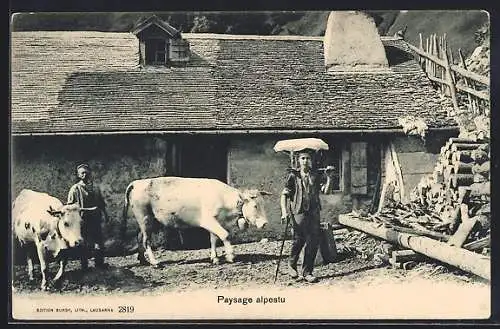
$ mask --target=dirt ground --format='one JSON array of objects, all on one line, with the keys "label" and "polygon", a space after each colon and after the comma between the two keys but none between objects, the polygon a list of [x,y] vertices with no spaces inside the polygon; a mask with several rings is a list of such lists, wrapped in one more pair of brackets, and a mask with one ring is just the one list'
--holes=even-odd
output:
[{"label": "dirt ground", "polygon": [[[111,257],[105,258],[110,267],[106,269],[95,269],[91,260],[87,271],[82,273],[78,260],[70,260],[60,286],[51,288],[48,293],[70,293],[74,292],[96,294],[123,293],[135,292],[146,293],[158,293],[170,291],[181,291],[208,288],[267,287],[299,287],[312,285],[304,282],[291,280],[286,273],[286,258],[291,246],[291,241],[286,241],[284,251],[280,264],[280,270],[275,284],[274,279],[280,247],[280,241],[263,241],[234,245],[236,257],[234,263],[226,263],[222,256],[220,265],[212,265],[209,258],[209,249],[189,250],[156,250],[155,255],[160,263],[161,268],[140,265],[135,254],[122,257]],[[412,270],[393,269],[388,263],[380,264],[369,255],[361,255],[351,251],[341,250],[335,263],[316,265],[314,274],[320,279],[316,285],[322,286],[364,283],[379,281],[402,282],[417,278],[430,280],[434,282],[445,281],[465,286],[483,286],[489,284],[482,279],[454,268],[434,262],[421,262]],[[39,291],[40,277],[39,266],[35,265],[35,280],[30,282],[27,276],[26,266],[18,265],[13,268],[13,284],[15,292],[22,294]],[[50,272],[53,277],[57,269],[57,263],[50,263]],[[217,251],[219,255],[223,252],[223,247],[218,247]]]},{"label": "dirt ground", "polygon": [[[377,262],[372,253],[366,253],[380,242],[365,236],[360,242],[369,247],[359,252],[344,248],[340,239],[337,245],[341,251],[335,263],[316,265],[314,274],[319,278],[319,283],[311,284],[290,279],[286,273],[286,257],[281,258],[280,271],[276,283],[273,282],[280,248],[280,241],[264,241],[234,245],[235,263],[210,264],[209,249],[189,250],[156,250],[155,255],[161,264],[161,268],[139,265],[136,254],[120,257],[107,257],[108,269],[95,269],[91,260],[89,269],[83,274],[77,260],[70,260],[60,287],[52,287],[49,291],[39,291],[40,277],[39,266],[35,265],[35,281],[29,282],[25,266],[15,265],[13,275],[13,302],[34,319],[53,314],[33,313],[38,305],[45,305],[49,300],[62,305],[78,305],[85,301],[90,305],[118,300],[130,301],[137,309],[136,313],[128,315],[130,319],[187,319],[200,318],[229,319],[250,317],[254,319],[284,318],[313,319],[387,319],[429,318],[438,319],[481,319],[490,317],[490,287],[488,282],[475,276],[431,260],[423,261],[411,270],[394,269],[389,264]],[[219,302],[219,296],[259,296],[264,294],[283,297],[286,303],[261,307],[257,304],[243,306]],[[70,315],[86,320],[90,316],[108,316],[94,313],[74,313]],[[292,241],[285,241],[284,255],[289,253]],[[50,266],[51,275],[55,274],[58,268],[53,262]],[[114,318],[123,319],[123,313],[113,313]],[[223,247],[218,247],[218,254],[222,253]],[[173,297],[177,303],[170,304]],[[194,310],[189,305],[197,305]]]}]

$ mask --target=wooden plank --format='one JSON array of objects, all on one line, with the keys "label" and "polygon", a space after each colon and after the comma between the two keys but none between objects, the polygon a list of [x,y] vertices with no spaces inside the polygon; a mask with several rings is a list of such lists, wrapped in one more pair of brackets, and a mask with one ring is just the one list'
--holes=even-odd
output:
[{"label": "wooden plank", "polygon": [[478,91],[472,88],[458,84],[457,83],[456,88],[460,91],[462,91],[470,94],[483,100],[490,101],[490,97],[489,94],[484,92]]},{"label": "wooden plank", "polygon": [[449,90],[452,101],[453,106],[456,112],[457,111],[459,110],[458,100],[457,100],[455,83],[453,78],[448,56],[447,52],[447,48],[445,44],[444,46],[443,53],[443,58],[446,65],[445,68],[445,73],[446,79],[448,82],[448,90]]},{"label": "wooden plank", "polygon": [[[443,60],[439,59],[438,57],[433,55],[428,52],[420,50],[416,47],[412,45],[409,43],[407,43],[408,47],[412,50],[414,51],[421,56],[432,61],[436,64],[441,66],[444,67],[446,66]],[[427,41],[429,41],[428,38]],[[429,49],[429,47],[426,48]]]},{"label": "wooden plank", "polygon": [[343,143],[341,147],[342,151],[342,155],[341,162],[342,160],[341,169],[342,173],[341,180],[341,187],[342,191],[346,194],[350,194],[351,189],[350,178],[351,174],[350,159],[350,151],[348,145],[349,144]]},{"label": "wooden plank", "polygon": [[366,166],[365,168],[359,167],[358,168],[354,167],[353,167],[351,171],[351,193],[354,194],[366,194],[367,192],[367,174],[368,172]]},{"label": "wooden plank", "polygon": [[448,82],[445,80],[435,77],[431,75],[428,75],[428,78],[431,80],[440,84],[448,85]]},{"label": "wooden plank", "polygon": [[403,177],[397,153],[395,150],[394,144],[391,142],[389,146],[391,154],[391,157],[395,168],[401,195],[401,201],[404,202],[406,201],[406,197],[405,193]]},{"label": "wooden plank", "polygon": [[339,222],[344,225],[378,237],[392,243],[408,248],[432,258],[442,261],[466,271],[473,273],[486,279],[491,281],[491,258],[460,248],[426,237],[397,232],[391,229],[385,228],[371,222],[357,219],[347,215],[339,215]]},{"label": "wooden plank", "polygon": [[393,251],[391,255],[392,263],[396,264],[399,263],[404,263],[410,261],[414,261],[419,259],[423,256],[422,255],[410,249],[406,249],[408,250],[397,250]]},{"label": "wooden plank", "polygon": [[469,250],[475,250],[482,249],[482,248],[490,246],[490,235],[488,235],[488,236],[468,243],[463,245],[462,248]]},{"label": "wooden plank", "polygon": [[[438,35],[434,34],[432,36],[432,42],[431,53],[437,57],[438,59],[439,57],[437,45],[437,36]],[[437,63],[432,63],[432,75],[433,77],[437,77],[437,69],[438,65],[435,64]]]},{"label": "wooden plank", "polygon": [[459,226],[456,232],[452,235],[448,241],[448,244],[453,246],[462,247],[467,238],[477,224],[477,219],[473,218],[469,219],[462,220],[462,222]]},{"label": "wooden plank", "polygon": [[[467,94],[469,105],[473,112],[476,113],[477,109],[477,102],[472,96],[469,92]],[[460,63],[465,70],[467,70],[467,67],[465,59],[460,48],[459,49],[458,51],[459,55]],[[472,80],[470,83],[468,77],[464,77],[465,87],[470,87],[475,90],[475,85]]]},{"label": "wooden plank", "polygon": [[[457,65],[451,64],[450,69],[461,75],[468,78],[481,83],[485,85],[490,86],[490,79],[487,77],[478,74],[471,71],[466,70]],[[431,60],[438,65],[443,66],[441,67],[446,67],[446,63],[442,60],[435,56],[423,50],[421,50],[411,44],[406,42],[407,46],[413,51],[425,58]]]},{"label": "wooden plank", "polygon": [[464,69],[457,65],[451,65],[451,69],[456,72],[465,77],[481,83],[487,86],[490,86],[490,80],[488,77],[480,75],[471,71]]}]

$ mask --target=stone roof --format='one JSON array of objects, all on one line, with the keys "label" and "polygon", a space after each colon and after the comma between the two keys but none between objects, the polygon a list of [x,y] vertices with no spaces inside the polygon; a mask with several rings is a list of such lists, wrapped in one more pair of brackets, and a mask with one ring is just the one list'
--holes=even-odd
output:
[{"label": "stone roof", "polygon": [[398,117],[412,115],[422,118],[430,128],[456,126],[455,122],[447,116],[439,97],[418,65],[406,51],[404,42],[391,38],[382,38],[389,61],[389,70],[382,72],[358,72],[326,73],[323,58],[323,42],[321,37],[267,36],[244,36],[205,34],[182,34],[191,44],[191,61],[183,68],[151,67],[143,68],[139,66],[139,43],[133,33],[86,32],[13,32],[11,41],[11,129],[13,134],[61,133],[157,131],[194,130],[226,131],[237,130],[263,130],[276,131],[290,129],[342,130],[363,129],[374,130],[399,128]]}]

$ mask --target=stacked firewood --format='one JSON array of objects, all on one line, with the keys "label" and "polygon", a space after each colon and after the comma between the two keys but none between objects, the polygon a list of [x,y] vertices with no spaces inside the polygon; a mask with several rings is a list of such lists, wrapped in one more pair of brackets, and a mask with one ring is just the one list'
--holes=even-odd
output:
[{"label": "stacked firewood", "polygon": [[[424,207],[442,222],[440,227],[449,235],[464,235],[467,229],[467,234],[458,241],[452,240],[454,244],[467,248],[466,240],[473,241],[481,239],[490,242],[486,237],[489,233],[490,210],[490,147],[488,142],[481,138],[450,138],[446,144],[442,147],[439,160],[432,174],[423,178],[414,190],[412,201]],[[487,246],[486,242],[478,246]],[[463,228],[466,222],[467,227]]]}]

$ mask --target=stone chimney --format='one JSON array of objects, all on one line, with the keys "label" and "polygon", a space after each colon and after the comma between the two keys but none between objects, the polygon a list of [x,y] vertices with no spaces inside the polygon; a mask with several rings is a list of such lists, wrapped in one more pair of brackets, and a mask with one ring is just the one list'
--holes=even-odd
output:
[{"label": "stone chimney", "polygon": [[366,14],[358,11],[332,11],[329,16],[324,38],[324,55],[325,65],[328,72],[352,72],[354,71],[371,72],[388,71],[389,67],[384,48],[374,20]]}]

